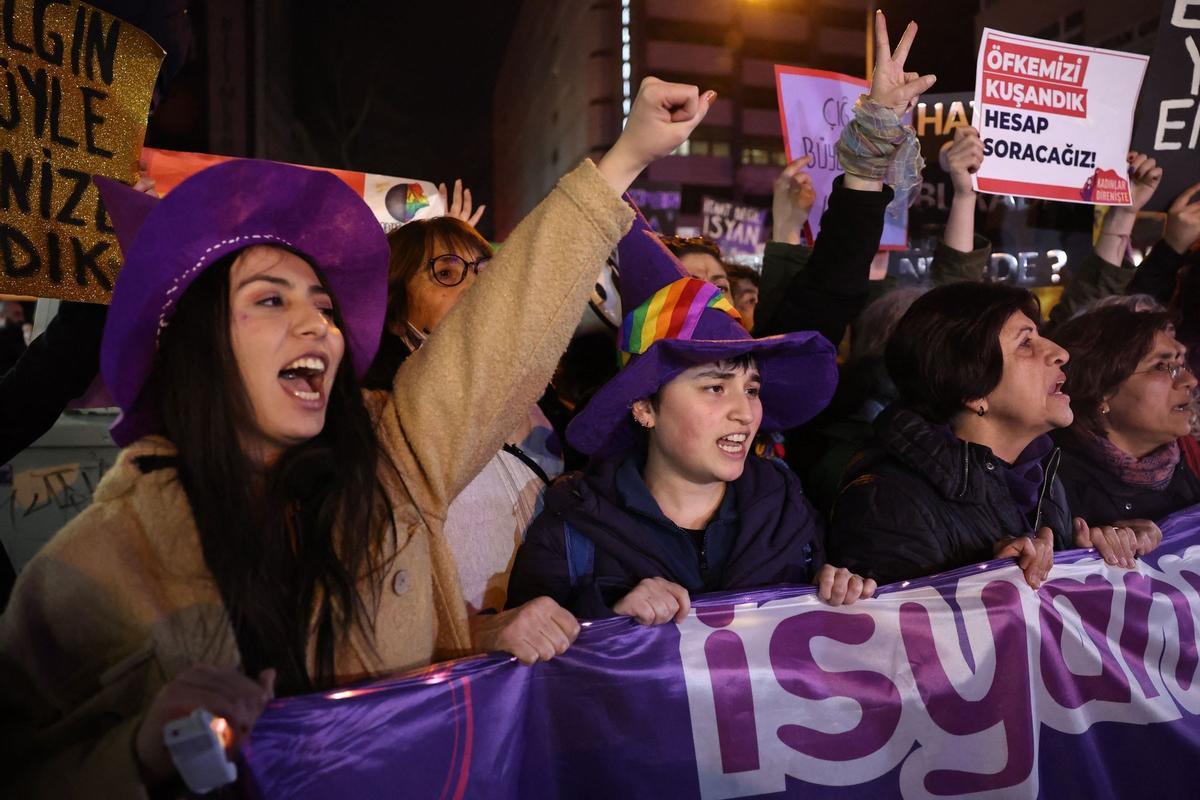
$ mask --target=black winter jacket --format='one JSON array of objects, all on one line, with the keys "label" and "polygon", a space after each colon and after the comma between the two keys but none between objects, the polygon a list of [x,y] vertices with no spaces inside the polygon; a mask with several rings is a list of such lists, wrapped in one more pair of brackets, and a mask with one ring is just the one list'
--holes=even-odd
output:
[{"label": "black winter jacket", "polygon": [[1004,472],[1010,467],[984,446],[955,439],[910,410],[894,407],[885,410],[875,422],[876,438],[847,468],[842,489],[832,509],[828,542],[829,561],[883,584],[925,576],[992,559],[994,544],[1002,538],[1028,536],[1046,525],[1054,531],[1055,550],[1072,546],[1070,509],[1061,483],[1055,475],[1059,452],[1055,448],[1045,459],[1045,477],[1038,492],[1036,510],[1025,515],[1011,494]]},{"label": "black winter jacket", "polygon": [[[755,338],[804,330],[816,330],[838,347],[848,324],[858,317],[868,301],[870,265],[877,252],[883,230],[886,208],[894,197],[894,191],[886,186],[878,192],[847,189],[841,175],[835,179],[827,208],[821,219],[821,227],[810,256],[800,247],[776,242],[768,243],[764,256],[761,296],[768,294],[768,287],[783,286],[780,297],[760,301],[754,332]],[[781,279],[776,276],[781,273],[789,276]]]},{"label": "black winter jacket", "polygon": [[1072,512],[1084,518],[1092,526],[1109,525],[1119,520],[1138,519],[1159,520],[1170,514],[1200,502],[1200,481],[1181,457],[1171,482],[1162,490],[1128,484],[1081,449],[1072,446],[1067,437],[1059,440],[1062,447],[1062,457],[1059,473]]}]

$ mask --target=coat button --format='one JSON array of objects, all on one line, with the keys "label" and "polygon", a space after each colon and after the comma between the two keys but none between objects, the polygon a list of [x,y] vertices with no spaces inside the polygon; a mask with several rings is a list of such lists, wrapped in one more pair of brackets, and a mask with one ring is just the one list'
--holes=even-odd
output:
[{"label": "coat button", "polygon": [[407,591],[409,587],[409,578],[406,571],[402,569],[396,572],[393,579],[393,590],[396,595],[404,595]]},{"label": "coat button", "polygon": [[1132,508],[1132,504],[1131,502],[1127,502],[1124,505],[1124,509],[1129,512]]},{"label": "coat button", "polygon": [[986,469],[990,471],[994,470],[995,468],[994,464],[991,462],[986,462]]}]

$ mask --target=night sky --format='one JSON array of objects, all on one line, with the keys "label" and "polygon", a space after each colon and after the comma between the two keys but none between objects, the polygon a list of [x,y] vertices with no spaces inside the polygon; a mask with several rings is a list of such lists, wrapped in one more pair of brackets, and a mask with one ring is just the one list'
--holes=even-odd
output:
[{"label": "night sky", "polygon": [[[491,126],[493,85],[521,0],[479,0],[444,2],[350,2],[334,4],[315,0],[299,0],[286,4],[294,15],[290,40],[296,101],[292,113],[306,131],[307,150],[292,149],[277,156],[283,160],[448,182],[460,176],[484,203],[491,196],[492,160]],[[147,143],[169,149],[207,151],[204,20],[205,6],[201,0],[190,0],[194,36],[192,54],[151,121]],[[485,235],[491,234],[490,213],[479,225]]]},{"label": "night sky", "polygon": [[[492,181],[492,97],[494,81],[522,3],[583,2],[588,0],[442,0],[434,2],[348,2],[335,4],[320,0],[300,0],[279,4],[294,15],[289,41],[292,51],[292,76],[297,98],[292,114],[305,130],[305,149],[285,148],[267,153],[280,159],[447,182],[461,176],[483,202],[490,200]],[[913,18],[922,26],[909,63],[910,69],[938,74],[937,92],[968,91],[973,86],[975,51],[973,19],[977,4],[969,0],[877,0],[888,14],[894,36]],[[207,151],[206,128],[207,89],[204,83],[204,1],[189,0],[196,37],[192,55],[152,121],[148,143],[173,149]],[[485,235],[493,233],[489,213],[480,226]],[[113,5],[129,4],[129,0],[107,0]]]},{"label": "night sky", "polygon": [[[447,182],[459,176],[484,201],[491,195],[492,171],[491,119],[493,85],[519,4],[516,0],[477,0],[473,2],[396,2],[354,3],[302,2],[304,25],[296,27],[297,53],[314,53],[312,60],[297,59],[299,85],[321,93],[333,93],[338,76],[347,72],[359,76],[358,93],[343,80],[341,89],[351,97],[344,124],[349,124],[366,86],[375,86],[369,114],[343,159],[335,146],[328,154],[330,165]],[[347,46],[329,46],[331,32]],[[490,234],[487,217],[481,227]]]}]

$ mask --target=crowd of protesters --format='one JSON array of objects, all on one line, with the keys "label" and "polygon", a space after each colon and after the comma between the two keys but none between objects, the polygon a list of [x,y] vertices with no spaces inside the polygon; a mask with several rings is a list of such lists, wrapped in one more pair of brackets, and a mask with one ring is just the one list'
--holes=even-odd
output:
[{"label": "crowd of protesters", "polygon": [[[870,263],[878,250],[887,204],[920,176],[919,151],[901,116],[935,80],[904,69],[917,29],[911,23],[893,51],[881,17],[875,71],[837,148],[842,167],[811,249],[800,238],[814,201],[804,159],[786,166],[775,185],[774,228],[760,271],[727,266],[712,242],[657,236],[624,194],[643,169],[683,143],[706,115],[716,93],[646,78],[619,139],[601,160],[576,165],[495,251],[472,227],[483,211],[456,185],[449,215],[384,233],[360,197],[330,174],[250,159],[207,168],[158,200],[150,190],[97,179],[126,258],[108,310],[68,307],[3,376],[3,460],[27,446],[99,372],[121,412],[111,436],[123,449],[86,508],[22,569],[0,622],[0,767],[15,796],[72,796],[100,784],[128,797],[181,790],[162,738],[164,723],[199,706],[229,720],[236,748],[273,696],[321,690],[462,655],[499,650],[529,664],[565,653],[587,618],[623,615],[648,626],[683,619],[697,593],[809,583],[822,603],[868,602],[878,586],[994,559],[1014,559],[1034,590],[1050,575],[1055,550],[1093,547],[1111,566],[1129,568],[1159,544],[1158,519],[1200,501],[1200,449],[1195,405],[1200,184],[1172,204],[1164,236],[1137,268],[1126,262],[1132,223],[1163,175],[1151,159],[1130,153],[1133,204],[1107,213],[1093,255],[1077,269],[1048,321],[1034,293],[984,279],[990,245],[975,233],[972,176],[984,158],[977,132],[959,127],[946,155],[955,195],[927,289],[898,289],[871,301]],[[613,336],[570,343],[597,276],[615,250],[622,318]],[[66,329],[104,325],[99,352],[70,352]]]}]

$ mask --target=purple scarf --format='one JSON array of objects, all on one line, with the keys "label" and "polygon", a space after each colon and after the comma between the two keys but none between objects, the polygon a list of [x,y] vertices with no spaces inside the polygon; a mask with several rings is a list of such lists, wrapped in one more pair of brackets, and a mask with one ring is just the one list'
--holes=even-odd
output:
[{"label": "purple scarf", "polygon": [[1010,494],[1020,510],[1026,515],[1037,509],[1038,501],[1045,476],[1045,459],[1054,448],[1053,440],[1046,434],[1037,437],[1020,453],[1015,461],[1004,473]]},{"label": "purple scarf", "polygon": [[1128,485],[1143,487],[1158,491],[1166,488],[1171,481],[1181,457],[1178,441],[1173,441],[1153,451],[1145,457],[1138,459],[1120,449],[1105,437],[1098,436],[1079,430],[1074,437],[1089,458]]},{"label": "purple scarf", "polygon": [[[1020,511],[1025,514],[1029,514],[1037,508],[1042,486],[1045,476],[1045,458],[1055,447],[1050,435],[1044,434],[1037,437],[1022,451],[1011,465],[998,457],[986,446],[973,442],[971,446],[986,449],[1003,468],[1003,473],[1010,495]],[[957,446],[964,441],[957,436],[949,424],[932,426],[944,435],[947,442]]]}]

